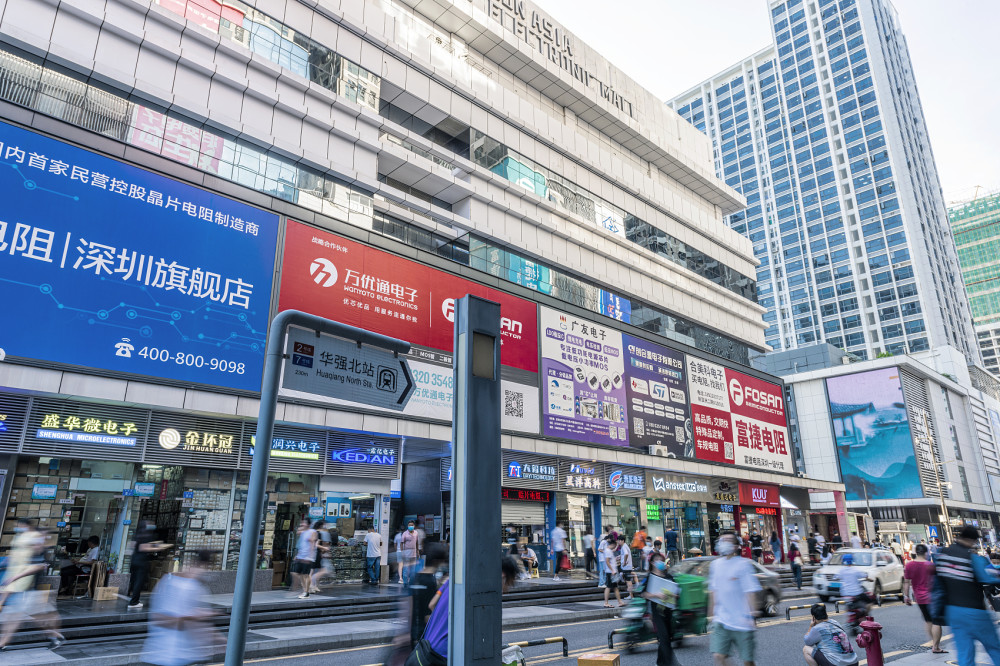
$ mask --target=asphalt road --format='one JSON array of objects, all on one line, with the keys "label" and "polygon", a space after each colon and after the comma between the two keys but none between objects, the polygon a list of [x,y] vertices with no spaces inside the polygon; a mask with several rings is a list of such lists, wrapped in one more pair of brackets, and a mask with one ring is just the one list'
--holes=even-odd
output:
[{"label": "asphalt road", "polygon": [[[576,665],[578,656],[589,652],[606,651],[608,632],[623,625],[622,619],[588,621],[503,632],[504,642],[513,642],[556,636],[564,636],[569,642],[569,658],[563,658],[559,645],[532,647],[524,650],[528,665],[547,664],[562,666]],[[793,611],[792,621],[785,621],[784,616],[759,620],[756,664],[770,664],[795,665],[804,663],[801,657],[802,638],[809,626],[808,611]],[[887,662],[917,653],[930,651],[929,642],[918,608],[893,603],[874,610],[874,616],[883,626],[883,651]],[[389,653],[387,646],[378,646],[272,658],[247,660],[246,663],[269,664],[276,666],[327,666],[332,663],[342,666],[364,666],[383,663]],[[683,646],[675,652],[678,666],[712,666],[713,661],[708,650],[708,636],[698,636],[685,639]],[[650,665],[655,663],[655,644],[649,644],[630,654],[620,650],[622,666]],[[952,649],[945,642],[944,649]]]}]

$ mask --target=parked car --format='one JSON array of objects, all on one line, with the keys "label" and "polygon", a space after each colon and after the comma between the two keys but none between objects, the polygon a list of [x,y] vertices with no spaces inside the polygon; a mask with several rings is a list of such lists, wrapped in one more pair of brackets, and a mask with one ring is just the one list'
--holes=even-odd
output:
[{"label": "parked car", "polygon": [[[777,615],[782,597],[782,591],[779,574],[766,568],[752,560],[748,560],[754,567],[756,576],[763,590],[757,593],[756,609],[765,615]],[[707,579],[709,574],[709,564],[719,556],[703,556],[699,557],[688,558],[670,567],[670,573],[675,574],[680,573],[700,576]]]},{"label": "parked car", "polygon": [[863,583],[867,592],[876,596],[886,593],[901,592],[904,568],[891,551],[882,549],[839,549],[831,558],[828,563],[813,574],[813,585],[821,601],[826,602],[832,597],[840,597],[840,583],[836,576],[844,567],[842,560],[844,555],[850,553],[853,557],[853,566],[867,572],[869,579]]}]

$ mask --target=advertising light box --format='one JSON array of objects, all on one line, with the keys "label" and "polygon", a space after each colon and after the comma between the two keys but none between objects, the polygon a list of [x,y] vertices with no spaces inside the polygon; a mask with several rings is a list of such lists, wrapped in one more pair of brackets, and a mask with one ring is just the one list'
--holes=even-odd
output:
[{"label": "advertising light box", "polygon": [[8,319],[0,329],[0,347],[10,356],[245,390],[259,390],[268,320],[278,222],[277,216],[235,201],[11,125],[0,123],[0,280],[4,311]]},{"label": "advertising light box", "polygon": [[[502,426],[507,429],[531,433],[538,433],[538,356],[536,304],[424,265],[303,224],[288,221],[279,300],[279,310],[296,309],[410,342],[413,347],[408,358],[415,386],[402,413],[450,422],[452,418],[453,379],[452,358],[455,300],[469,293],[501,303],[501,340]],[[313,395],[283,388],[282,395],[315,399]],[[333,398],[323,400],[337,404],[345,404]]]}]

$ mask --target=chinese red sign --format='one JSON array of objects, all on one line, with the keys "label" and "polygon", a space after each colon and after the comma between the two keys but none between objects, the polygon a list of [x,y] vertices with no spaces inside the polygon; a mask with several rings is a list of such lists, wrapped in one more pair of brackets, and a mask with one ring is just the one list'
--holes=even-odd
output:
[{"label": "chinese red sign", "polygon": [[695,450],[697,459],[777,472],[794,473],[781,387],[688,355],[688,376]]},{"label": "chinese red sign", "polygon": [[302,224],[288,221],[278,310],[295,309],[408,341],[414,345],[450,352],[453,346],[454,301],[468,293],[501,303],[501,360],[504,365],[533,372],[538,370],[537,313],[533,303],[426,266]]},{"label": "chinese red sign", "polygon": [[746,482],[739,482],[740,501],[741,505],[767,506],[772,507],[780,507],[780,489],[778,485]]}]

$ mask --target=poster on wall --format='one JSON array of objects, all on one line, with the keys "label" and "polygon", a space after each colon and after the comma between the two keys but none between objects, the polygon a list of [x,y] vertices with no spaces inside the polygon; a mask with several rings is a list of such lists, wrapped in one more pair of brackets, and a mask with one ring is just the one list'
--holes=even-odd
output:
[{"label": "poster on wall", "polygon": [[10,359],[23,358],[251,391],[260,389],[279,218],[274,214],[8,124],[0,123],[0,189],[4,211],[0,224],[0,287],[6,311],[24,313],[40,325],[0,327],[0,345]]},{"label": "poster on wall", "polygon": [[626,383],[622,334],[617,330],[542,306],[540,313],[543,395],[543,431],[545,435],[590,443],[617,446],[628,446],[628,426],[626,416]]},{"label": "poster on wall", "polygon": [[918,467],[898,367],[893,367],[825,379],[842,480],[846,489],[846,500],[919,498],[923,496]]},{"label": "poster on wall", "polygon": [[675,458],[694,457],[694,446],[689,415],[687,388],[683,354],[625,333],[623,337],[627,383],[626,388],[628,403],[628,424],[630,447],[652,448],[657,454]]},{"label": "poster on wall", "polygon": [[695,455],[697,459],[777,472],[794,473],[782,392],[780,386],[689,355],[687,359],[688,381]]},{"label": "poster on wall", "polygon": [[[452,420],[453,379],[452,358],[455,299],[470,293],[501,303],[501,368],[502,428],[536,434],[539,428],[537,315],[534,303],[424,265],[300,223],[289,221],[286,235],[278,310],[295,309],[410,342],[413,347],[408,357],[415,388],[402,414],[444,421]],[[312,399],[317,397],[282,388],[282,395]],[[346,404],[334,399],[324,399],[334,404]]]}]

